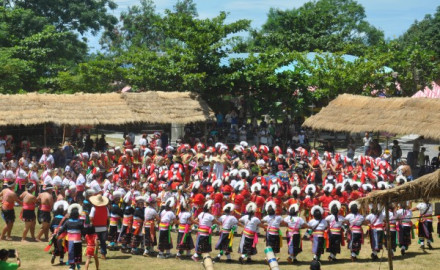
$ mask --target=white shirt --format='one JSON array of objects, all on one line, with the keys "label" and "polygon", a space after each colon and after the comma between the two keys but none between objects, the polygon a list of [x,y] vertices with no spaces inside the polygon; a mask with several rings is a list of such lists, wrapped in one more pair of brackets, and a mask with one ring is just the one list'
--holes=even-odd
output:
[{"label": "white shirt", "polygon": [[406,226],[402,223],[410,223],[413,215],[411,210],[405,209],[400,209],[396,211],[396,219],[401,221],[399,222],[401,222],[403,226]]},{"label": "white shirt", "polygon": [[[282,221],[283,220],[281,216],[277,215],[267,215],[261,220],[264,222],[270,227],[277,228],[279,229]],[[278,235],[278,233],[276,233],[268,231],[269,234]]]},{"label": "white shirt", "polygon": [[76,185],[85,185],[83,184],[87,181],[86,180],[82,174],[79,174],[76,180]]},{"label": "white shirt", "polygon": [[370,143],[372,140],[372,138],[370,137],[366,138],[366,137],[363,138],[364,146],[368,147]]},{"label": "white shirt", "polygon": [[335,216],[331,214],[332,215],[328,215],[325,219],[329,225],[329,227],[334,229],[341,228],[343,223],[345,220],[346,219],[342,216],[338,215],[338,221],[336,221]]},{"label": "white shirt", "polygon": [[25,179],[27,178],[27,174],[26,171],[21,168],[18,168],[16,174],[16,178]]},{"label": "white shirt", "polygon": [[[323,231],[327,228],[328,224],[326,220],[324,219],[320,220],[317,220],[313,219],[309,221],[308,224],[311,229],[314,229],[314,231]],[[320,236],[322,235],[317,235]],[[322,236],[323,238],[323,235]]]},{"label": "white shirt", "polygon": [[150,206],[149,206],[145,208],[144,213],[144,219],[147,221],[151,220],[159,216],[158,215],[158,214],[156,210]]},{"label": "white shirt", "polygon": [[43,154],[40,159],[39,162],[40,163],[45,163],[43,164],[50,163],[52,166],[54,163],[54,159],[52,155],[51,154],[47,155]]},{"label": "white shirt", "polygon": [[181,214],[180,212],[178,216],[179,218],[179,223],[183,225],[186,224],[190,224],[191,213],[187,212],[181,212]]},{"label": "white shirt", "polygon": [[202,226],[211,227],[214,220],[215,219],[214,216],[209,213],[208,213],[203,212],[198,215],[199,225],[200,226]]},{"label": "white shirt", "polygon": [[56,175],[52,180],[52,182],[53,186],[57,186],[57,187],[61,186],[63,181],[62,180],[60,176]]},{"label": "white shirt", "polygon": [[49,175],[47,175],[44,179],[44,185],[52,184],[52,177]]},{"label": "white shirt", "polygon": [[0,139],[0,154],[3,154],[4,155],[6,151],[5,150],[6,141],[4,139]]},{"label": "white shirt", "polygon": [[373,226],[375,226],[382,225],[385,217],[383,214],[383,212],[382,211],[379,215],[371,214],[367,215],[365,219]]},{"label": "white shirt", "polygon": [[364,217],[362,215],[358,214],[354,215],[355,214],[351,213],[344,218],[349,222],[351,226],[361,226],[364,220]]},{"label": "white shirt", "polygon": [[140,138],[139,141],[139,145],[141,146],[145,146],[146,147],[147,146],[147,142],[146,138]]},{"label": "white shirt", "polygon": [[[169,223],[173,222],[176,217],[174,213],[171,211],[162,211],[160,217],[161,217],[160,222],[163,223]],[[168,228],[160,228],[160,230],[168,230]]]},{"label": "white shirt", "polygon": [[433,211],[432,206],[432,204],[429,204],[429,208],[428,205],[426,203],[422,202],[423,203],[420,203],[416,206],[419,211],[421,216],[423,215],[427,216],[432,215]]},{"label": "white shirt", "polygon": [[295,216],[287,216],[284,218],[284,222],[286,222],[289,228],[292,228],[299,231],[299,230],[305,223],[305,222],[301,217]]},{"label": "white shirt", "polygon": [[259,225],[261,222],[258,218],[254,216],[250,219],[249,220],[249,215],[247,215],[240,218],[239,221],[245,225],[245,229],[247,229],[254,232],[258,232]]},{"label": "white shirt", "polygon": [[232,227],[237,225],[238,223],[238,221],[234,216],[230,215],[223,215],[219,218],[219,222],[223,223],[222,224],[222,228],[228,230],[230,230]]}]

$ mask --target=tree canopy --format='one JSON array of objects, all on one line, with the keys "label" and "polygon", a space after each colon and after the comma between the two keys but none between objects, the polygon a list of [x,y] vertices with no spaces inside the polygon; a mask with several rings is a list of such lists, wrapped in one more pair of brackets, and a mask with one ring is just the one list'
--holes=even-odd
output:
[{"label": "tree canopy", "polygon": [[260,50],[268,48],[279,48],[291,51],[310,51],[319,50],[333,52],[346,50],[346,46],[350,46],[354,53],[359,54],[359,50],[367,46],[375,45],[384,40],[383,32],[370,25],[365,19],[366,17],[364,7],[352,0],[320,0],[308,2],[298,8],[283,10],[271,8],[269,11],[267,20],[260,30],[254,31],[252,43],[254,44],[256,50]]},{"label": "tree canopy", "polygon": [[[317,0],[308,2],[300,7],[283,10],[270,8],[265,24],[259,29],[251,29],[249,20],[229,20],[227,11],[221,11],[213,18],[200,18],[194,0],[176,0],[171,10],[157,11],[153,0],[141,0],[138,5],[131,6],[117,18],[108,12],[117,7],[113,0],[46,0],[0,0],[0,76],[0,93],[14,93],[34,91],[65,92],[105,92],[119,90],[127,84],[138,90],[191,91],[199,93],[214,109],[223,110],[229,98],[239,97],[243,99],[246,112],[251,115],[272,114],[305,115],[309,105],[323,106],[338,95],[344,93],[371,95],[383,92],[391,96],[409,96],[440,77],[440,6],[434,14],[414,23],[400,38],[385,41],[383,32],[372,26],[367,20],[364,8],[355,0]],[[100,35],[101,51],[92,53],[87,48],[86,34]],[[348,62],[347,55],[356,55]]]}]

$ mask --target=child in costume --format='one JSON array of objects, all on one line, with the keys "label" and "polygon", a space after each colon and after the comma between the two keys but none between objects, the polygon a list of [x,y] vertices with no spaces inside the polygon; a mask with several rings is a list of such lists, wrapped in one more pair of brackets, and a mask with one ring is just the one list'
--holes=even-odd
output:
[{"label": "child in costume", "polygon": [[216,250],[220,250],[220,252],[214,261],[219,262],[224,252],[227,258],[227,263],[232,261],[230,254],[232,251],[232,244],[233,238],[238,222],[238,220],[231,214],[234,210],[234,204],[230,203],[223,207],[224,214],[218,219],[221,224],[221,233],[218,241],[215,247]]},{"label": "child in costume", "polygon": [[92,226],[85,229],[86,230],[85,239],[87,244],[86,251],[86,257],[87,257],[85,265],[85,270],[88,270],[91,259],[94,258],[96,270],[100,269],[99,268],[99,264],[98,251],[97,249],[98,245],[98,237],[95,231],[95,228],[96,227]]},{"label": "child in costume", "polygon": [[302,252],[302,247],[300,231],[301,228],[305,228],[308,226],[302,218],[298,216],[299,208],[299,204],[292,204],[289,208],[289,215],[283,219],[286,224],[287,224],[288,228],[287,232],[287,236],[288,252],[289,256],[287,260],[291,263],[296,263],[298,262],[297,258],[296,258],[298,254]]}]

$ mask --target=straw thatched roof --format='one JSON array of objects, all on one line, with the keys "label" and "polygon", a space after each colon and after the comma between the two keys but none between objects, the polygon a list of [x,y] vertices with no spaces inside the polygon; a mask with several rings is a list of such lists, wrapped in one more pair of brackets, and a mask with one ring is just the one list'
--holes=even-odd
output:
[{"label": "straw thatched roof", "polygon": [[433,139],[440,139],[440,99],[414,98],[376,98],[354,95],[344,94],[339,96],[317,114],[312,116],[305,121],[303,125],[315,129],[319,129],[332,131],[353,132],[363,132],[367,131],[376,132],[387,132],[397,134],[418,134]]},{"label": "straw thatched roof", "polygon": [[188,123],[214,120],[214,114],[207,104],[196,95],[186,92],[146,92],[142,93],[119,94],[115,93],[95,94],[86,94],[82,93],[72,94],[43,94],[31,93],[20,95],[0,95],[0,126],[15,125],[34,125],[48,123],[75,125],[118,125],[130,123]]},{"label": "straw thatched roof", "polygon": [[384,205],[388,203],[396,202],[402,202],[421,199],[425,199],[440,198],[440,169],[432,173],[427,174],[415,180],[393,188],[388,190],[373,191],[367,196],[358,200],[362,206],[366,207],[370,204],[376,205],[379,204]]},{"label": "straw thatched roof", "polygon": [[188,92],[172,92],[150,91],[149,92],[137,93],[126,93],[122,95],[131,109],[137,116],[139,121],[143,122],[144,119],[148,119],[149,122],[160,123],[173,123],[184,124],[192,122],[201,122],[215,119],[214,113],[207,103],[195,94]]}]

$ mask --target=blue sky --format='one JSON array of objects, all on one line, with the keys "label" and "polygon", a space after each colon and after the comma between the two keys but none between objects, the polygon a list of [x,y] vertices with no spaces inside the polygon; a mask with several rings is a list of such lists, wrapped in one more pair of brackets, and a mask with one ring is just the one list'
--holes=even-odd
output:
[{"label": "blue sky", "polygon": [[[384,31],[386,38],[395,38],[405,32],[414,21],[423,19],[426,14],[431,14],[435,13],[436,7],[440,5],[440,0],[358,0],[358,2],[364,6],[368,21],[376,27]],[[305,0],[223,0],[219,1],[213,0],[195,0],[200,18],[207,18],[216,16],[221,11],[225,11],[230,13],[228,17],[229,22],[241,19],[251,19],[253,28],[258,28],[266,21],[268,12],[271,7],[282,9],[290,9],[294,7],[298,7],[309,1]],[[139,4],[140,0],[114,0],[118,5],[118,9],[111,12],[118,17],[121,11],[125,11],[130,6]],[[176,0],[155,0],[156,8],[157,12],[163,12],[166,8],[171,9]],[[88,37],[90,46],[92,51],[99,50],[100,46],[98,42],[99,37]]]}]

